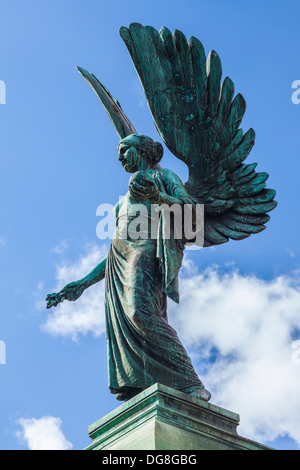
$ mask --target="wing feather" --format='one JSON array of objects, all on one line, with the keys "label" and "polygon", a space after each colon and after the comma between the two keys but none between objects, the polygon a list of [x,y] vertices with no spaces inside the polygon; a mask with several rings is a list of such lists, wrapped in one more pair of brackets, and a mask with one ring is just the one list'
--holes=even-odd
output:
[{"label": "wing feather", "polygon": [[221,93],[219,102],[218,107],[218,118],[216,122],[219,127],[218,131],[224,127],[222,126],[224,126],[230,111],[231,102],[232,102],[234,95],[234,84],[230,78],[226,77],[223,82],[221,88]]},{"label": "wing feather", "polygon": [[193,71],[193,88],[195,91],[195,93],[198,121],[201,126],[204,122],[205,118],[204,114],[206,106],[206,88],[207,84],[206,63],[206,58],[204,48],[202,44],[199,40],[192,36],[189,41],[189,52],[191,56],[191,60]]},{"label": "wing feather", "polygon": [[218,55],[215,51],[211,51],[208,56],[207,61],[207,97],[207,119],[214,119],[217,113],[221,84],[222,68],[221,61]]},{"label": "wing feather", "polygon": [[275,208],[277,204],[274,200],[275,190],[266,189],[267,173],[255,171],[257,163],[244,164],[255,143],[255,132],[251,127],[245,134],[240,127],[246,108],[245,98],[239,93],[234,97],[235,88],[232,80],[227,76],[221,84],[222,72],[221,60],[215,51],[210,52],[207,59],[202,43],[193,36],[188,41],[183,33],[177,30],[172,34],[165,26],[158,32],[153,28],[135,23],[126,28],[121,28],[120,33],[130,54],[144,89],[146,96],[157,130],[168,148],[175,156],[185,162],[189,168],[189,178],[185,185],[191,196],[205,207],[205,246],[224,243],[231,239],[240,240],[263,230],[270,217],[266,213]]}]

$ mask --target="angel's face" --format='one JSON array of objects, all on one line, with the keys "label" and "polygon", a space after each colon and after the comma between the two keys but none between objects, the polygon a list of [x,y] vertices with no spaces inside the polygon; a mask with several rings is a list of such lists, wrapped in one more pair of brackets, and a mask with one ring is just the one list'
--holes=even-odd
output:
[{"label": "angel's face", "polygon": [[142,169],[143,165],[143,157],[139,151],[136,147],[137,143],[137,137],[132,135],[127,137],[120,141],[118,148],[118,159],[121,163],[126,172],[130,173],[134,173]]}]

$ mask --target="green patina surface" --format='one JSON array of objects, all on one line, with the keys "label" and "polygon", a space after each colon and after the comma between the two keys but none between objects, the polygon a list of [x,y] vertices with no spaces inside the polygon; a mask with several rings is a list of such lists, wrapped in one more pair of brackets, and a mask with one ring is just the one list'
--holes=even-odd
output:
[{"label": "green patina surface", "polygon": [[274,450],[254,441],[239,436],[236,429],[239,423],[239,418],[237,414],[195,398],[189,395],[159,384],[155,384],[113,411],[89,427],[89,432],[92,442],[85,450]]},{"label": "green patina surface", "polygon": [[156,238],[131,239],[120,236],[119,227],[122,217],[122,207],[131,208],[137,203],[145,205],[147,218],[151,219],[150,205],[155,204],[160,206],[204,204],[204,247],[218,245],[232,240],[241,240],[265,229],[265,224],[269,219],[268,212],[276,207],[275,191],[266,188],[267,173],[256,173],[256,164],[244,164],[254,144],[255,134],[252,128],[244,134],[240,126],[246,107],[244,98],[238,93],[234,98],[234,84],[227,76],[221,83],[222,68],[219,56],[213,51],[206,57],[202,43],[193,37],[188,41],[180,31],[171,32],[165,27],[160,31],[134,23],[128,28],[123,27],[120,31],[140,79],[158,132],[164,143],[173,154],[187,164],[190,177],[185,184],[170,170],[161,168],[160,163],[163,153],[163,145],[137,132],[118,102],[94,75],[80,68],[80,72],[96,92],[109,115],[121,139],[118,149],[118,158],[124,170],[131,174],[127,196],[115,206],[116,232],[107,256],[84,278],[69,284],[58,293],[50,294],[47,298],[49,308],[65,300],[74,301],[90,286],[105,278],[105,291],[109,387],[119,400],[127,400],[157,382],[207,401],[210,397],[196,373],[185,349],[167,319],[167,297],[179,302],[178,276],[187,239],[175,239],[174,232],[168,240],[163,236],[164,214],[162,210]]}]

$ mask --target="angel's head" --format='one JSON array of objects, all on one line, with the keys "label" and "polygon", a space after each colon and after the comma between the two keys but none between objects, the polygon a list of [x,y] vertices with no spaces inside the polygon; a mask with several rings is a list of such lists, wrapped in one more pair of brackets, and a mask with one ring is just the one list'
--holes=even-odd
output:
[{"label": "angel's head", "polygon": [[156,142],[148,136],[139,134],[131,134],[120,141],[118,148],[118,158],[125,170],[130,173],[133,173],[140,170],[145,170],[148,168],[155,169],[163,156],[163,146],[158,142]]}]

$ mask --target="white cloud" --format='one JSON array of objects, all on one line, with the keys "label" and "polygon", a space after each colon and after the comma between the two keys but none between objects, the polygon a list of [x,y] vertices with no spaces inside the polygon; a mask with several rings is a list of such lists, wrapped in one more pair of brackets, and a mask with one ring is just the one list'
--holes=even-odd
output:
[{"label": "white cloud", "polygon": [[[239,413],[241,417],[240,434],[253,439],[264,441],[271,441],[286,433],[300,444],[300,428],[299,424],[300,402],[300,365],[293,358],[298,351],[294,350],[293,334],[300,332],[300,276],[297,272],[292,277],[280,276],[268,281],[260,279],[253,275],[245,276],[234,270],[223,274],[215,267],[201,273],[187,262],[188,272],[181,280],[181,304],[177,307],[170,303],[169,317],[192,356],[204,383],[213,393],[212,402]],[[203,366],[211,355],[213,350],[215,354],[214,362],[207,367]]]},{"label": "white cloud", "polygon": [[29,450],[71,450],[73,446],[64,435],[61,429],[62,422],[61,422],[60,418],[49,416],[45,416],[39,419],[32,418],[30,419],[20,418],[17,423],[21,426],[22,430],[16,433],[17,437],[27,444]]},{"label": "white cloud", "polygon": [[[180,281],[181,302],[178,306],[169,300],[168,312],[171,325],[176,329],[183,343],[187,348],[202,380],[213,395],[211,402],[240,414],[241,418],[239,433],[247,437],[264,442],[273,440],[286,433],[300,444],[300,429],[298,417],[300,413],[300,363],[292,359],[299,356],[299,351],[294,349],[296,344],[294,340],[300,339],[300,272],[295,272],[288,276],[279,276],[269,280],[260,279],[254,275],[242,275],[232,267],[227,267],[224,273],[215,266],[200,272],[186,257]],[[49,333],[77,338],[79,334],[91,333],[95,336],[99,336],[105,332],[104,312],[104,283],[100,283],[87,290],[77,302],[66,302],[49,316],[44,327]],[[59,286],[84,275],[97,264],[104,254],[99,248],[92,247],[90,251],[76,263],[59,267],[57,273]]]},{"label": "white cloud", "polygon": [[53,252],[57,254],[61,254],[68,248],[68,244],[66,240],[62,240],[61,242],[57,244],[54,248],[51,249],[51,252]]},{"label": "white cloud", "polygon": [[[53,335],[62,335],[76,340],[79,334],[86,334],[90,332],[95,336],[101,335],[105,330],[104,303],[104,282],[100,282],[86,290],[80,298],[75,302],[71,302],[65,301],[57,307],[52,307],[45,324],[42,326],[43,330]],[[107,253],[108,247],[98,247],[94,245],[89,248],[87,254],[74,263],[62,264],[57,267],[57,292],[68,283],[80,279],[93,269]]]}]

